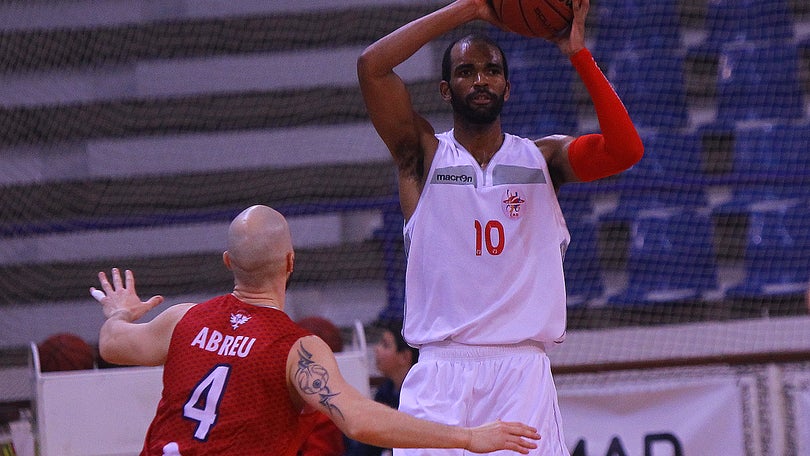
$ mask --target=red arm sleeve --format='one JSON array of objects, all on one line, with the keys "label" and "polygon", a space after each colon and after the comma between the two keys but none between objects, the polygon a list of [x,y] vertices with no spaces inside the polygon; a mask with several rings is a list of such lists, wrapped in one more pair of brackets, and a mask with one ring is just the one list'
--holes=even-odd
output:
[{"label": "red arm sleeve", "polygon": [[581,181],[590,181],[616,174],[629,168],[639,161],[643,154],[643,145],[639,135],[624,105],[602,72],[598,67],[587,49],[582,49],[570,57],[571,62],[582,80],[592,99],[602,133],[579,136],[568,147],[568,158],[575,174]]}]

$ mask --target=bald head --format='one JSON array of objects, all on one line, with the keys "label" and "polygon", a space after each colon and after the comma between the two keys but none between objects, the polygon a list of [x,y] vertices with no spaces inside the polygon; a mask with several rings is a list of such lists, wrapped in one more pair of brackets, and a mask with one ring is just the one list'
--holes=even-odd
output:
[{"label": "bald head", "polygon": [[269,207],[261,205],[257,205],[249,208],[240,213],[231,223],[228,232],[228,250],[226,254],[230,262],[230,266],[238,283],[250,286],[260,286],[263,282],[276,278],[279,274],[283,274],[286,280],[286,267],[288,254],[293,252],[292,242],[288,225],[282,214]]}]

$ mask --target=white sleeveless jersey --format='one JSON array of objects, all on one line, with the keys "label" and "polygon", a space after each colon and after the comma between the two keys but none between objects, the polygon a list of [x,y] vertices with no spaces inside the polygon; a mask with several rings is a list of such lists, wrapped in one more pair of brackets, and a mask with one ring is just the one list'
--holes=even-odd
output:
[{"label": "white sleeveless jersey", "polygon": [[486,168],[482,169],[471,154],[455,141],[452,130],[438,135],[439,144],[416,209],[404,228],[407,259],[405,319],[403,333],[406,340],[413,346],[448,340],[460,343],[477,345],[508,344],[531,340],[547,343],[561,340],[565,333],[566,313],[566,295],[563,274],[563,255],[570,239],[544,157],[533,141],[507,134],[503,143]]}]

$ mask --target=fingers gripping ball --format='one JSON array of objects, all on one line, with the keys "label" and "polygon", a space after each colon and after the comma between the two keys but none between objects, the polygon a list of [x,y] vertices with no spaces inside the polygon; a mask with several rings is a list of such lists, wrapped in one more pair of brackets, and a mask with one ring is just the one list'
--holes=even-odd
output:
[{"label": "fingers gripping ball", "polygon": [[74,370],[91,369],[94,367],[95,355],[95,351],[90,345],[77,335],[68,333],[59,333],[51,336],[38,345],[41,370],[45,372],[65,371]]},{"label": "fingers gripping ball", "polygon": [[572,7],[572,0],[492,0],[493,7],[498,18],[513,32],[530,37],[537,37],[550,40],[563,36],[567,33],[571,25],[574,15]]}]

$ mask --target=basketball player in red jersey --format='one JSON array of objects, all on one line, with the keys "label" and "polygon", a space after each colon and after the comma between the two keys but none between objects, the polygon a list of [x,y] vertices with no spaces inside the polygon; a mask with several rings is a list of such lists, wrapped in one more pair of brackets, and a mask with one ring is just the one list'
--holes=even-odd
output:
[{"label": "basketball player in red jersey", "polygon": [[142,302],[136,292],[133,272],[126,270],[124,277],[114,268],[109,281],[104,271],[99,273],[101,290],[91,288],[91,293],[100,303],[107,319],[100,329],[99,349],[103,358],[113,363],[132,365],[164,365],[162,397],[145,439],[142,456],[253,455],[293,456],[310,429],[308,417],[319,411],[330,417],[348,437],[386,447],[457,447],[480,453],[503,449],[525,453],[536,446],[530,439],[540,438],[534,429],[519,423],[498,421],[472,428],[448,426],[411,417],[362,396],[342,378],[332,351],[324,341],[295,324],[284,312],[286,284],[293,271],[294,255],[288,226],[282,214],[266,206],[252,206],[232,221],[228,233],[228,250],[222,255],[225,264],[234,276],[233,292],[198,304],[188,303],[173,305],[146,323],[134,323],[164,299],[159,295]]},{"label": "basketball player in red jersey", "polygon": [[[468,35],[450,44],[444,53],[439,93],[453,109],[453,130],[439,133],[415,110],[406,86],[393,70],[433,40],[470,21],[484,20],[503,28],[488,0],[459,0],[408,23],[367,47],[357,61],[360,87],[370,119],[398,166],[400,203],[406,222],[404,228],[407,261],[403,336],[409,344],[420,349],[420,356],[402,384],[399,409],[422,419],[473,426],[505,414],[536,427],[543,438],[530,454],[538,456],[568,456],[546,347],[562,342],[566,326],[566,297],[562,259],[570,238],[555,192],[565,183],[595,180],[621,172],[636,163],[643,154],[643,145],[625,107],[585,47],[585,23],[590,1],[573,0],[574,18],[569,33],[556,40],[557,47],[568,57],[591,96],[602,133],[576,137],[550,132],[538,139],[518,137],[502,130],[500,112],[510,93],[507,59],[499,45],[484,35]],[[461,450],[394,449],[394,456],[463,455]]]}]

